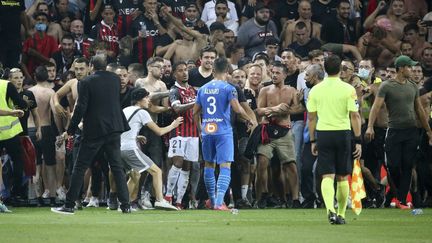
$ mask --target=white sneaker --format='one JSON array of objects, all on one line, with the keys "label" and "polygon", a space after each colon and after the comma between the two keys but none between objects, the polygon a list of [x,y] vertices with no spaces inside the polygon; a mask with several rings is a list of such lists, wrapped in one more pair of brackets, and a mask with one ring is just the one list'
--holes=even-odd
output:
[{"label": "white sneaker", "polygon": [[63,187],[59,187],[56,191],[58,198],[61,201],[65,201],[66,199],[66,195],[65,191]]},{"label": "white sneaker", "polygon": [[42,198],[49,198],[50,197],[50,193],[48,189],[45,189],[44,193],[42,194]]},{"label": "white sneaker", "polygon": [[197,209],[198,207],[198,201],[196,200],[190,200],[189,203],[189,209]]},{"label": "white sneaker", "polygon": [[92,196],[89,202],[86,207],[99,207],[99,202],[98,198]]},{"label": "white sneaker", "polygon": [[9,210],[6,206],[5,204],[4,206],[4,204],[0,202],[0,213],[11,213],[13,212]]},{"label": "white sneaker", "polygon": [[162,201],[155,201],[155,208],[160,209],[169,210],[178,211],[178,208],[174,206],[164,199],[160,200]]},{"label": "white sneaker", "polygon": [[144,208],[149,208],[147,209],[153,208],[153,206],[150,200],[150,193],[146,191],[145,191],[141,198],[141,206]]}]

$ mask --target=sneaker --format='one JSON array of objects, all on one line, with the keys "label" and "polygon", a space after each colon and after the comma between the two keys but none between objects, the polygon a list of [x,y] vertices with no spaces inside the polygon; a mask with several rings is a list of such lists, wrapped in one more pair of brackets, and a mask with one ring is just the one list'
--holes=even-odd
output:
[{"label": "sneaker", "polygon": [[130,207],[131,211],[136,212],[140,210],[141,209],[138,203],[136,202],[131,202]]},{"label": "sneaker", "polygon": [[282,208],[282,204],[281,200],[273,196],[267,198],[267,202],[266,203],[268,208]]},{"label": "sneaker", "polygon": [[144,208],[153,208],[153,206],[150,200],[150,196],[151,196],[149,192],[147,191],[145,191],[141,198],[141,206]]},{"label": "sneaker", "polygon": [[80,200],[77,200],[75,203],[74,209],[77,210],[83,210],[83,206]]},{"label": "sneaker", "polygon": [[346,224],[346,222],[344,218],[342,216],[338,215],[336,220],[335,224],[339,225]]},{"label": "sneaker", "polygon": [[9,210],[6,206],[5,204],[4,206],[4,204],[0,202],[0,213],[11,213],[13,212]]},{"label": "sneaker", "polygon": [[407,210],[411,209],[410,205],[405,204],[399,201],[396,201],[396,207],[402,210]]},{"label": "sneaker", "polygon": [[175,211],[179,210],[178,208],[174,206],[170,203],[164,199],[160,200],[162,201],[155,201],[155,208],[160,209],[167,210],[171,210]]},{"label": "sneaker", "polygon": [[336,224],[337,220],[337,216],[336,213],[330,212],[328,214],[328,219],[331,225],[332,224]]},{"label": "sneaker", "polygon": [[126,208],[121,208],[121,212],[124,214],[128,214],[133,212],[132,211],[131,207],[124,207]]},{"label": "sneaker", "polygon": [[196,200],[190,200],[189,203],[189,209],[198,209],[198,201]]},{"label": "sneaker", "polygon": [[99,202],[98,198],[92,196],[89,202],[86,207],[97,207],[95,208],[99,207]]},{"label": "sneaker", "polygon": [[63,187],[59,187],[56,191],[58,198],[61,201],[65,201],[66,199],[66,195],[65,191]]},{"label": "sneaker", "polygon": [[215,205],[214,210],[221,211],[230,211],[230,210],[225,204],[224,202],[223,204],[219,206],[216,206]]},{"label": "sneaker", "polygon": [[243,198],[245,199],[241,199],[237,201],[237,207],[240,209],[250,209],[252,208],[252,204],[249,202],[247,198]]},{"label": "sneaker", "polygon": [[74,210],[73,208],[69,208],[65,206],[61,206],[63,207],[53,208],[51,208],[51,212],[62,214],[68,215],[72,215],[74,214]]},{"label": "sneaker", "polygon": [[310,198],[312,199],[308,199],[304,200],[302,204],[301,203],[301,208],[306,209],[313,209],[315,206],[315,198]]},{"label": "sneaker", "polygon": [[375,195],[375,204],[376,208],[383,208],[386,201],[385,190],[385,186],[381,184],[379,184],[379,190],[376,190]]},{"label": "sneaker", "polygon": [[176,207],[178,211],[179,209],[179,211],[184,209],[183,205],[180,203],[175,203],[175,207]]},{"label": "sneaker", "polygon": [[263,209],[267,208],[267,198],[263,195],[262,194],[262,198],[258,200],[256,204],[259,209]]},{"label": "sneaker", "polygon": [[209,209],[213,209],[213,206],[210,199],[207,199],[205,202],[205,208]]},{"label": "sneaker", "polygon": [[50,193],[49,190],[45,189],[44,193],[42,194],[42,198],[49,198],[50,197]]},{"label": "sneaker", "polygon": [[297,199],[295,200],[293,200],[292,208],[295,209],[300,209],[301,208],[301,204],[299,200]]},{"label": "sneaker", "polygon": [[108,204],[107,202],[108,206],[108,209],[113,210],[117,210],[119,208],[119,204],[117,198],[117,193],[111,192],[109,193]]}]

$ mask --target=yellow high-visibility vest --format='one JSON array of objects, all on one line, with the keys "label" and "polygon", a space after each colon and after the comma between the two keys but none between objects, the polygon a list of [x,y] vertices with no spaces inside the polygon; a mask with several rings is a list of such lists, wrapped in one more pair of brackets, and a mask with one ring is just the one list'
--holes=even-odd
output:
[{"label": "yellow high-visibility vest", "polygon": [[[0,116],[0,141],[6,140],[14,137],[19,134],[23,131],[20,123],[19,118],[11,116]],[[5,110],[10,110],[14,109],[13,103],[11,100],[7,101],[6,100],[7,87],[9,82],[10,81],[2,80],[0,78],[0,109]]]}]

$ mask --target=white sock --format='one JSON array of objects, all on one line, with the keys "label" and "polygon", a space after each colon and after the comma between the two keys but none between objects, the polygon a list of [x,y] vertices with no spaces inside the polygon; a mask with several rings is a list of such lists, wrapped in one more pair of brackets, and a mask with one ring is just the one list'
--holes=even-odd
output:
[{"label": "white sock", "polygon": [[247,197],[248,187],[250,186],[246,185],[242,185],[241,188],[241,197],[242,199],[246,199]]},{"label": "white sock", "polygon": [[178,168],[173,165],[169,171],[168,177],[167,180],[167,185],[166,196],[172,196],[173,192],[173,190],[178,181],[181,169],[182,168]]},{"label": "white sock", "polygon": [[184,195],[188,186],[189,182],[189,178],[190,172],[181,170],[177,185],[177,198],[176,202],[179,203],[181,203]]}]

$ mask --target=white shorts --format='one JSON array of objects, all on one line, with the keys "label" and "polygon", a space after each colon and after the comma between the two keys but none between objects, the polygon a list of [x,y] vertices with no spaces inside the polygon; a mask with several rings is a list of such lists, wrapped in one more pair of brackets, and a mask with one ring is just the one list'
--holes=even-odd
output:
[{"label": "white shorts", "polygon": [[170,139],[169,144],[168,157],[170,158],[178,156],[183,158],[185,160],[193,162],[198,162],[199,156],[199,138],[197,137],[179,137],[179,136]]}]

